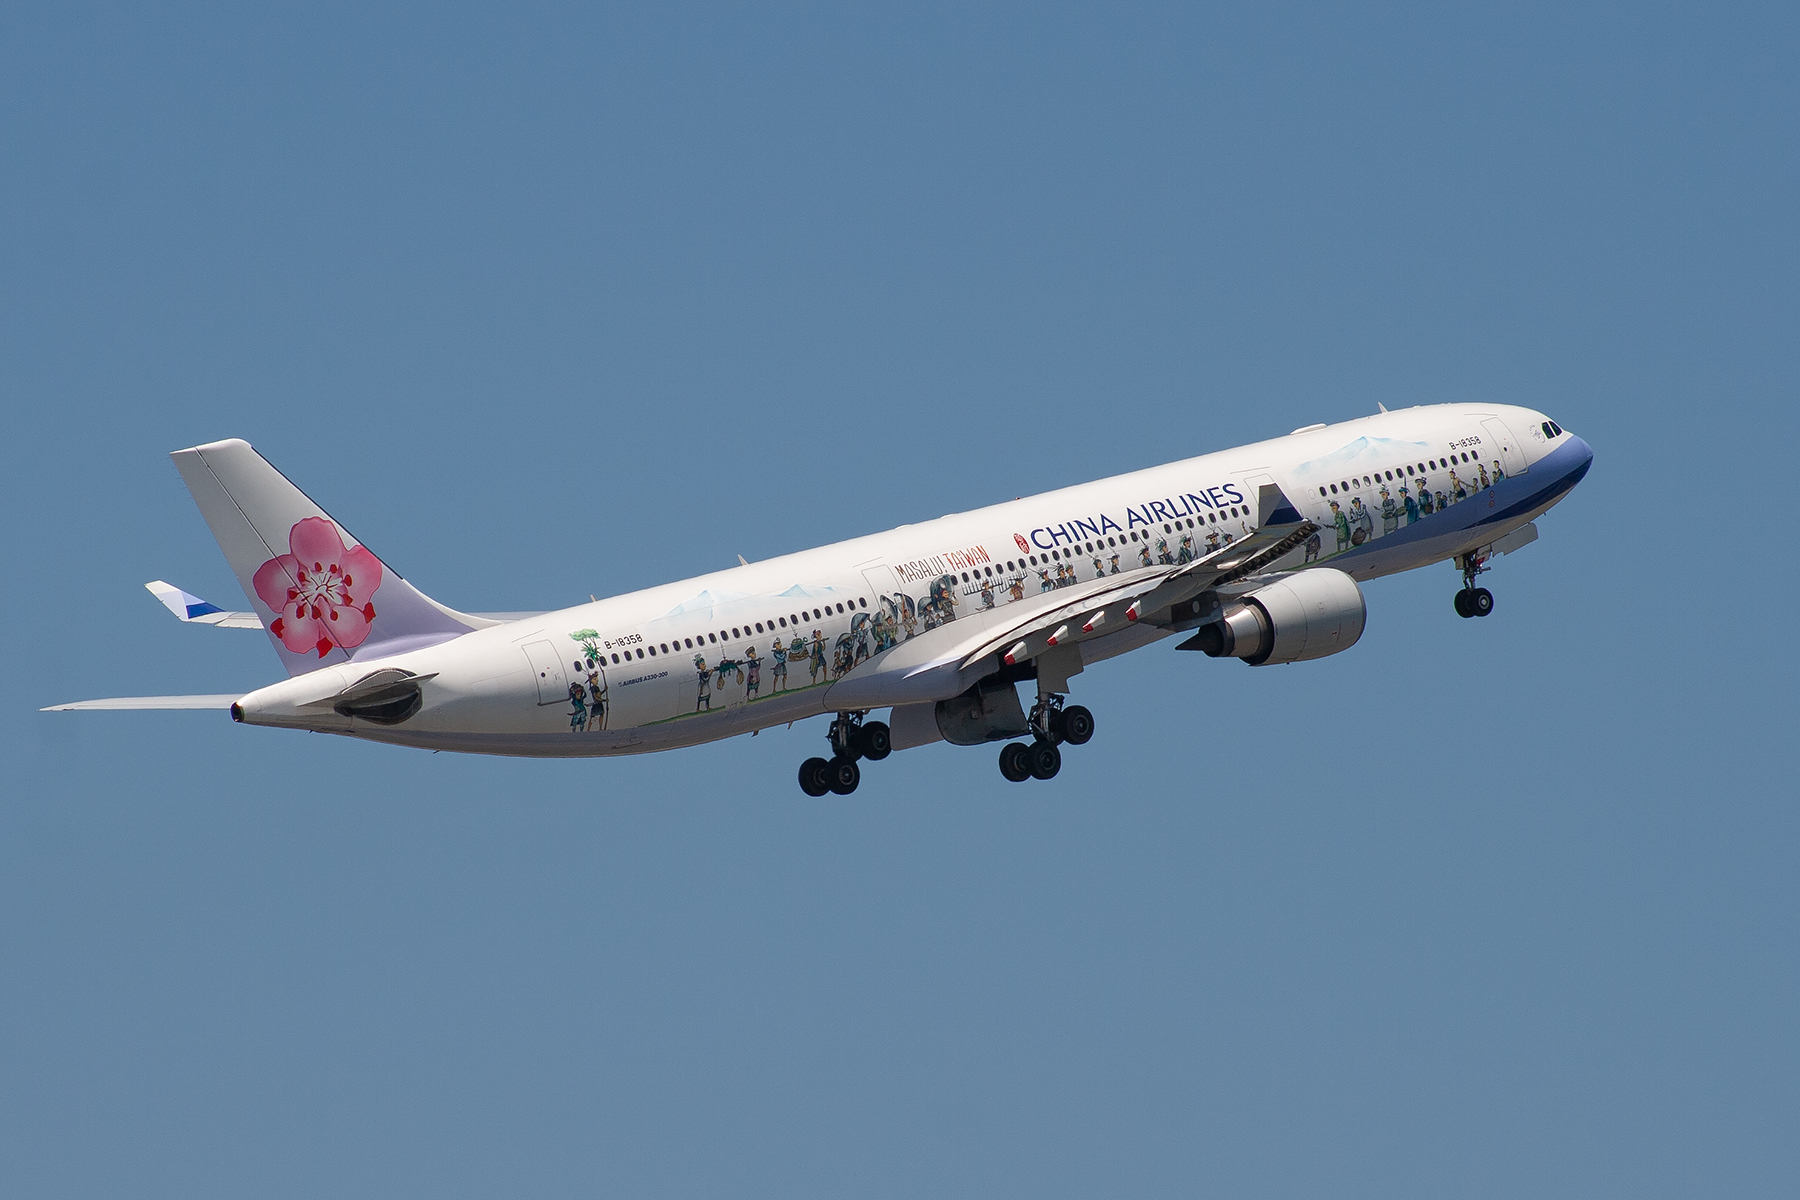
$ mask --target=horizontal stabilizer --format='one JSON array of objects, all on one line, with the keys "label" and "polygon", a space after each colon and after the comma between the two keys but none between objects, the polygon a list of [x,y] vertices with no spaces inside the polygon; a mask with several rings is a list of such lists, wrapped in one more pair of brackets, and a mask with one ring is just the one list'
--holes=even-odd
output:
[{"label": "horizontal stabilizer", "polygon": [[156,580],[143,585],[178,619],[186,623],[196,623],[234,629],[263,629],[262,622],[254,612],[228,611],[161,580]]},{"label": "horizontal stabilizer", "polygon": [[241,697],[241,693],[217,695],[192,695],[125,697],[90,700],[46,707],[39,711],[112,711],[137,710],[226,710]]}]

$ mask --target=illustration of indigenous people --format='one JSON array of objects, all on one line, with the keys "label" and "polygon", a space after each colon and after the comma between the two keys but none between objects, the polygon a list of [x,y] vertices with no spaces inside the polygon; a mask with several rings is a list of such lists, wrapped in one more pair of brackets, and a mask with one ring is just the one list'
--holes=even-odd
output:
[{"label": "illustration of indigenous people", "polygon": [[1303,562],[1312,562],[1318,559],[1321,547],[1321,542],[1319,533],[1315,531],[1307,540],[1305,544],[1305,553]]},{"label": "illustration of indigenous people", "polygon": [[1496,485],[1506,477],[1499,460],[1494,460],[1494,466],[1493,483]]},{"label": "illustration of indigenous people", "polygon": [[1195,557],[1194,540],[1191,534],[1183,534],[1180,539],[1179,547],[1176,559],[1177,564],[1183,564],[1193,561]]},{"label": "illustration of indigenous people", "polygon": [[772,690],[778,692],[785,690],[787,675],[787,649],[783,644],[780,637],[776,636],[772,643],[770,653]]},{"label": "illustration of indigenous people", "polygon": [[605,729],[607,687],[601,677],[597,662],[591,658],[588,662],[588,689],[590,700],[590,712],[586,729],[591,730]]},{"label": "illustration of indigenous people", "polygon": [[697,675],[698,685],[695,712],[699,712],[703,708],[710,711],[712,670],[708,666],[704,656],[696,654],[693,660]]},{"label": "illustration of indigenous people", "polygon": [[828,679],[826,644],[822,630],[816,629],[812,632],[811,655],[809,667],[809,675],[815,684],[822,674]]},{"label": "illustration of indigenous people", "polygon": [[1351,541],[1359,545],[1373,537],[1373,517],[1370,509],[1362,504],[1360,496],[1352,496],[1350,522],[1352,528]]},{"label": "illustration of indigenous people", "polygon": [[1487,490],[1491,485],[1490,480],[1485,465],[1478,464],[1478,472],[1479,486],[1478,490]]},{"label": "illustration of indigenous people", "polygon": [[1219,550],[1221,546],[1220,536],[1217,530],[1208,530],[1206,537],[1206,548],[1209,553]]},{"label": "illustration of indigenous people", "polygon": [[1092,564],[1096,574],[1096,579],[1104,578],[1106,573],[1102,557],[1098,554],[1095,554],[1092,559]]},{"label": "illustration of indigenous people", "polygon": [[1025,575],[1020,573],[1012,579],[1009,588],[1012,600],[1016,601],[1024,599],[1025,594],[1024,583]]},{"label": "illustration of indigenous people", "polygon": [[587,710],[585,702],[586,691],[582,683],[578,681],[569,683],[568,690],[571,704],[570,723],[571,733],[584,731],[587,719]]},{"label": "illustration of indigenous people", "polygon": [[1419,490],[1418,504],[1420,516],[1430,515],[1435,511],[1432,490],[1426,485],[1421,483]]},{"label": "illustration of indigenous people", "polygon": [[1175,559],[1169,550],[1167,538],[1158,538],[1156,542],[1158,564],[1164,565],[1174,565]]},{"label": "illustration of indigenous people", "polygon": [[1406,524],[1410,525],[1419,519],[1419,506],[1409,493],[1409,489],[1403,485],[1400,489],[1401,500],[1404,507]]},{"label": "illustration of indigenous people", "polygon": [[1402,511],[1386,486],[1380,489],[1381,502],[1380,511],[1382,518],[1384,535],[1393,533],[1398,529],[1400,516]]},{"label": "illustration of indigenous people", "polygon": [[1140,544],[1139,556],[1142,567],[1147,568],[1153,565],[1153,562],[1147,536]]},{"label": "illustration of indigenous people", "polygon": [[1040,592],[1046,592],[1052,590],[1056,586],[1050,581],[1048,568],[1039,568],[1037,571],[1040,581]]},{"label": "illustration of indigenous people", "polygon": [[900,619],[903,626],[906,640],[910,640],[916,633],[917,620],[915,607],[911,597],[903,593],[898,595]]},{"label": "illustration of indigenous people", "polygon": [[980,586],[980,596],[983,609],[995,609],[995,594],[993,580],[984,577]]},{"label": "illustration of indigenous people", "polygon": [[1119,562],[1121,557],[1119,553],[1115,552],[1110,555],[1109,562],[1109,570],[1107,573],[1111,575],[1116,575],[1120,573]]},{"label": "illustration of indigenous people", "polygon": [[1459,502],[1467,498],[1468,493],[1465,485],[1458,475],[1453,467],[1450,471],[1450,483],[1453,502]]},{"label": "illustration of indigenous people", "polygon": [[746,700],[759,693],[762,661],[758,656],[755,646],[750,644],[745,650],[746,679],[745,683],[746,689],[745,696]]},{"label": "illustration of indigenous people", "polygon": [[1336,552],[1343,552],[1351,546],[1352,540],[1350,525],[1347,515],[1342,511],[1337,501],[1330,501],[1332,522],[1335,527],[1337,539]]}]

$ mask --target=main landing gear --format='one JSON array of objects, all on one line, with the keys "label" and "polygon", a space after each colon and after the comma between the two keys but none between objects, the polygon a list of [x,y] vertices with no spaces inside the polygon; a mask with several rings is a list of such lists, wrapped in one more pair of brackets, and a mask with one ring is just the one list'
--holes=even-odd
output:
[{"label": "main landing gear", "polygon": [[1022,782],[1031,778],[1046,780],[1053,778],[1060,770],[1062,759],[1059,743],[1083,745],[1093,737],[1095,723],[1091,711],[1080,705],[1065,706],[1064,697],[1053,693],[1040,693],[1028,719],[1033,736],[1032,742],[1011,742],[1002,747],[999,757],[1000,771],[1011,782]]},{"label": "main landing gear", "polygon": [[1473,587],[1476,576],[1489,569],[1486,565],[1486,558],[1469,554],[1458,557],[1456,561],[1463,574],[1463,588],[1457,592],[1454,601],[1455,610],[1461,618],[1486,617],[1492,612],[1494,601],[1489,589]]},{"label": "main landing gear", "polygon": [[889,727],[881,721],[865,721],[865,711],[840,712],[829,728],[828,736],[833,752],[831,759],[816,757],[807,759],[799,768],[799,784],[808,796],[820,797],[829,792],[846,796],[855,791],[860,781],[859,757],[878,762],[888,756],[892,750]]}]

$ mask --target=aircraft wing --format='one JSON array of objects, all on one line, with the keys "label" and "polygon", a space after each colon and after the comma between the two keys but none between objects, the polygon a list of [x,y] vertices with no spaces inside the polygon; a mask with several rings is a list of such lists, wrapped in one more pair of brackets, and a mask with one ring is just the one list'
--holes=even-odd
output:
[{"label": "aircraft wing", "polygon": [[1321,528],[1310,521],[1300,520],[1264,527],[1189,564],[1144,569],[1059,590],[1007,608],[1007,620],[989,627],[983,639],[966,648],[965,669],[989,654],[999,653],[1010,664],[1034,657],[1047,649],[1115,632],[1139,620],[1159,625],[1175,623],[1166,610],[1193,600],[1203,592],[1259,572],[1295,550]]}]

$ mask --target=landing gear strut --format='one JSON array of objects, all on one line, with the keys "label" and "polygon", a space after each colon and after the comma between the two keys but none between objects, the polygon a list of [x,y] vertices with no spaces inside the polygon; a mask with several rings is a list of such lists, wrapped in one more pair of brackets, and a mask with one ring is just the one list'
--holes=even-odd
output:
[{"label": "landing gear strut", "polygon": [[1484,617],[1490,614],[1493,608],[1493,596],[1488,589],[1474,587],[1474,579],[1488,569],[1485,558],[1472,553],[1460,556],[1456,560],[1463,573],[1463,588],[1455,594],[1454,607],[1458,615],[1465,618]]},{"label": "landing gear strut", "polygon": [[799,768],[799,784],[808,796],[818,797],[830,792],[840,795],[848,795],[855,791],[860,781],[861,772],[856,760],[863,758],[876,762],[888,756],[892,749],[889,727],[881,721],[865,721],[866,710],[839,713],[827,731],[833,752],[831,758],[810,757]]},{"label": "landing gear strut", "polygon": [[1065,698],[1061,694],[1040,692],[1027,720],[1033,736],[1031,743],[1013,742],[1001,747],[999,763],[1003,776],[1011,782],[1022,782],[1029,778],[1044,780],[1052,779],[1060,770],[1062,759],[1059,743],[1083,745],[1093,737],[1095,722],[1090,711],[1081,705],[1065,705]]}]

